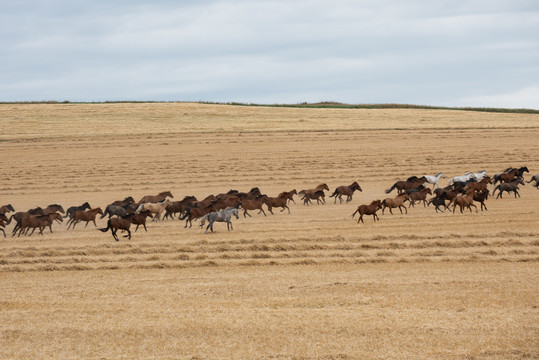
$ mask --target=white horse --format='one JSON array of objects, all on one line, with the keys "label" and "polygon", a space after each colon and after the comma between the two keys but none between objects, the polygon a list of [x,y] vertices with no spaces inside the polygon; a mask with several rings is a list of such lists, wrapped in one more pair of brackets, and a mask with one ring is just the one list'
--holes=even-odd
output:
[{"label": "white horse", "polygon": [[429,175],[424,175],[424,176],[427,180],[428,183],[433,184],[433,189],[438,186],[439,186],[438,182],[440,178],[445,178],[445,175],[441,172],[440,172],[433,176]]},{"label": "white horse", "polygon": [[488,176],[487,172],[486,170],[482,170],[476,173],[471,172],[467,172],[463,175],[469,175],[471,174],[475,180],[479,182],[480,181],[486,176]]},{"label": "white horse", "polygon": [[471,180],[471,179],[475,179],[474,174],[470,172],[460,176],[455,176],[450,179],[449,178],[448,185],[450,185],[456,182],[467,182]]}]

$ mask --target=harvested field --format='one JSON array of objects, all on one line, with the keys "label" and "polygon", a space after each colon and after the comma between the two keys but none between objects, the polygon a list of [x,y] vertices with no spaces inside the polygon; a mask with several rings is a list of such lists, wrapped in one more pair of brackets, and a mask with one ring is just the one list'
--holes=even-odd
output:
[{"label": "harvested field", "polygon": [[[434,208],[417,205],[406,215],[384,213],[376,223],[367,215],[363,225],[350,217],[358,205],[396,195],[383,192],[399,179],[444,171],[443,187],[451,176],[484,169],[491,175],[508,167],[528,166],[525,180],[539,172],[539,115],[437,110],[298,109],[173,103],[169,104],[28,104],[0,105],[0,116],[4,130],[0,136],[0,205],[11,203],[17,211],[57,203],[67,208],[87,201],[95,208],[132,195],[136,199],[170,189],[176,201],[193,194],[199,199],[233,189],[245,192],[256,186],[270,197],[291,189],[307,189],[326,182],[331,190],[358,181],[362,188],[347,205],[326,196],[327,205],[303,206],[297,195],[289,213],[276,210],[266,217],[251,210],[252,217],[233,219],[234,230],[227,233],[225,224],[216,222],[214,234],[204,234],[195,222],[186,230],[183,220],[148,221],[148,233],[140,228],[130,240],[113,241],[111,234],[97,231],[92,224],[67,231],[64,224],[53,224],[53,234],[11,237],[12,223],[6,227],[7,239],[0,238],[0,319],[0,358],[387,358],[496,359],[539,357],[539,190],[527,184],[521,190],[521,197],[488,198],[488,211],[435,213]],[[106,219],[98,220],[98,227],[106,227]]]}]

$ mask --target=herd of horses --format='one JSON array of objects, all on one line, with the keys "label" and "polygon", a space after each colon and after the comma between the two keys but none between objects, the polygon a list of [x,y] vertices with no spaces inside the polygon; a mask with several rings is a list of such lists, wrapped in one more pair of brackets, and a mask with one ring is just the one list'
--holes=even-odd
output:
[{"label": "herd of horses", "polygon": [[[78,223],[85,223],[86,228],[91,221],[97,228],[96,218],[103,219],[107,217],[107,227],[97,229],[105,233],[110,230],[114,239],[119,242],[118,230],[126,232],[125,237],[131,239],[131,225],[136,226],[135,233],[141,225],[147,232],[146,221],[149,217],[155,221],[177,218],[181,221],[185,221],[185,228],[192,227],[192,220],[198,220],[201,228],[208,222],[205,231],[214,231],[213,226],[215,222],[223,222],[227,224],[227,229],[232,230],[232,217],[238,219],[240,209],[245,217],[252,216],[249,211],[267,216],[266,210],[273,215],[273,209],[290,212],[289,203],[295,203],[294,195],[299,196],[305,207],[313,204],[324,205],[327,191],[330,198],[334,198],[334,204],[352,201],[354,193],[364,191],[356,181],[349,185],[339,186],[331,193],[327,184],[323,183],[311,189],[284,191],[274,198],[262,193],[257,186],[246,192],[233,190],[199,200],[194,196],[185,196],[182,200],[174,201],[171,191],[165,191],[155,195],[146,195],[137,202],[130,196],[107,205],[104,211],[99,207],[93,209],[88,202],[64,210],[61,205],[53,204],[45,208],[37,207],[26,211],[16,212],[11,204],[0,206],[0,230],[6,235],[4,228],[13,222],[12,236],[31,235],[38,229],[41,236],[47,227],[51,232],[54,221],[60,223],[67,219],[67,229],[74,229]],[[383,215],[386,209],[393,215],[393,209],[399,209],[401,214],[407,214],[410,207],[421,204],[425,207],[433,205],[437,213],[450,210],[454,213],[458,206],[461,213],[468,208],[472,213],[472,207],[478,212],[475,203],[479,203],[482,211],[487,209],[485,201],[498,191],[496,198],[503,198],[503,192],[520,197],[519,186],[525,186],[524,174],[530,171],[524,166],[519,168],[508,168],[490,177],[484,169],[476,173],[470,172],[449,179],[446,187],[441,188],[438,181],[446,176],[441,172],[434,175],[412,176],[396,182],[384,192],[389,195],[395,189],[398,195],[358,206],[351,216],[359,215],[358,223],[363,222],[364,215],[373,216],[374,221],[380,220],[377,213],[380,209]],[[535,187],[539,190],[539,174],[535,174],[527,183],[535,182]],[[491,195],[488,185],[495,186]]]}]

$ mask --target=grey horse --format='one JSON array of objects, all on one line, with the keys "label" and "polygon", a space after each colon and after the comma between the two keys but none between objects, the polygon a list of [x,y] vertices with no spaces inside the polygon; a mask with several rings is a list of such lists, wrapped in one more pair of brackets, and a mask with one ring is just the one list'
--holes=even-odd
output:
[{"label": "grey horse", "polygon": [[206,228],[205,233],[210,229],[213,233],[213,226],[214,222],[226,222],[228,231],[233,229],[231,218],[233,214],[237,219],[239,218],[238,213],[238,209],[234,207],[227,207],[227,208],[216,212],[212,212],[202,217],[200,223],[200,227],[204,226],[206,220],[209,222]]}]

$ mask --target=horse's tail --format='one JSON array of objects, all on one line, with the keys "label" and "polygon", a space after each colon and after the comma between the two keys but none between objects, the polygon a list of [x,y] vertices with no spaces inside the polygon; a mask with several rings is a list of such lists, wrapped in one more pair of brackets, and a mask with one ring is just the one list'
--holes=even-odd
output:
[{"label": "horse's tail", "polygon": [[107,207],[101,216],[100,219],[103,219],[107,214],[111,214],[110,213],[109,207]]},{"label": "horse's tail", "polygon": [[337,196],[338,192],[338,191],[336,188],[332,195],[328,196],[331,197]]},{"label": "horse's tail", "polygon": [[527,183],[531,183],[533,181],[538,181],[536,178],[535,174],[530,180],[531,181],[525,182]]},{"label": "horse's tail", "polygon": [[496,186],[493,191],[492,194],[493,197],[494,195],[497,189],[498,190],[500,191],[500,188],[501,184],[497,186]]},{"label": "horse's tail", "polygon": [[107,223],[107,227],[105,228],[99,228],[98,230],[102,231],[103,232],[107,232],[111,227],[111,220],[109,219]]},{"label": "horse's tail", "polygon": [[385,189],[385,193],[389,194],[392,190],[396,188],[397,184],[396,182],[392,187],[386,190]]},{"label": "horse's tail", "polygon": [[208,218],[208,215],[210,214],[207,214],[203,216],[200,220],[200,227],[203,227],[205,223],[205,222]]},{"label": "horse's tail", "polygon": [[354,218],[355,214],[359,212],[359,206],[353,214],[352,213],[352,218]]}]

